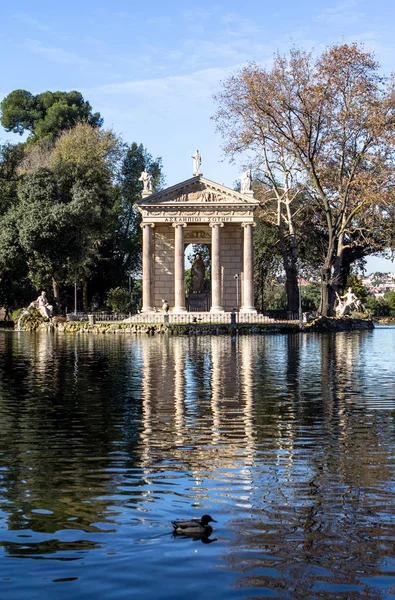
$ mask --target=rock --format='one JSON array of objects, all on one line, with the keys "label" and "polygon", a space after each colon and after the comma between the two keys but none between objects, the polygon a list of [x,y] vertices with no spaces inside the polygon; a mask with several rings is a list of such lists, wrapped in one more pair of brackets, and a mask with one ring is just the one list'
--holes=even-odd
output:
[{"label": "rock", "polygon": [[365,330],[370,330],[374,329],[374,325],[371,319],[353,318],[346,316],[338,318],[339,317],[330,317],[320,316],[305,326],[305,331],[323,332],[338,331]]}]

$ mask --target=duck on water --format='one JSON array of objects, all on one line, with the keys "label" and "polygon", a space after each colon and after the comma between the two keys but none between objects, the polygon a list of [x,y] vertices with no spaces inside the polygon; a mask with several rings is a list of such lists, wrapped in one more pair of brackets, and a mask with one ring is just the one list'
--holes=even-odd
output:
[{"label": "duck on water", "polygon": [[197,518],[194,518],[190,520],[178,520],[172,521],[173,529],[173,534],[186,535],[206,535],[206,536],[210,535],[212,531],[212,527],[208,524],[212,522],[217,523],[210,515],[204,515],[201,519]]}]

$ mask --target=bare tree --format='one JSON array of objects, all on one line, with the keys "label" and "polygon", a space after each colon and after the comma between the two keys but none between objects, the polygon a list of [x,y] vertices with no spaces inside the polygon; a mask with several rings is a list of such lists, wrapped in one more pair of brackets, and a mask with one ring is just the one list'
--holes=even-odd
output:
[{"label": "bare tree", "polygon": [[277,227],[278,236],[283,265],[286,276],[287,307],[289,311],[297,312],[299,304],[298,271],[298,239],[295,220],[303,208],[299,201],[302,196],[303,189],[296,180],[298,171],[294,158],[289,156],[273,137],[266,135],[263,146],[263,156],[258,156],[259,163],[255,165],[262,177],[260,186],[255,186],[255,197],[260,201],[264,219]]},{"label": "bare tree", "polygon": [[[371,53],[366,52],[356,44],[333,45],[317,59],[302,50],[293,50],[288,58],[276,55],[272,69],[268,71],[255,64],[249,64],[225,81],[221,93],[216,97],[218,108],[215,118],[219,129],[226,141],[225,151],[232,156],[246,150],[253,150],[263,166],[267,177],[273,181],[270,170],[278,176],[280,155],[287,166],[282,178],[281,193],[286,196],[289,207],[295,189],[302,189],[314,212],[315,223],[325,242],[326,251],[321,270],[321,299],[320,310],[324,315],[332,314],[336,292],[342,288],[346,264],[374,251],[382,250],[388,240],[394,203],[394,158],[395,96],[394,79],[380,76],[378,64]],[[288,188],[291,194],[287,196],[286,176],[294,180]]]}]

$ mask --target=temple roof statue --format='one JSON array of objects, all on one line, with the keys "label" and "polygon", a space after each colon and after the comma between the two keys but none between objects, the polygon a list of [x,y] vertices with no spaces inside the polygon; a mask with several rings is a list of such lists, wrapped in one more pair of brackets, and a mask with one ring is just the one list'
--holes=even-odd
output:
[{"label": "temple roof statue", "polygon": [[201,161],[201,156],[199,150],[196,150],[195,154],[191,157],[193,160],[193,176],[197,176],[202,174],[201,169],[200,171]]}]

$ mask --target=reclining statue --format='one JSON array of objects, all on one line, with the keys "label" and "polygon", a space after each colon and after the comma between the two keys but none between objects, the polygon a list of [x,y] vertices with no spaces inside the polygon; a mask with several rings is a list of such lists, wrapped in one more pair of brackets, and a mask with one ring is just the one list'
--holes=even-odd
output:
[{"label": "reclining statue", "polygon": [[361,302],[353,292],[351,286],[343,296],[339,296],[336,291],[337,304],[335,308],[336,315],[339,316],[349,315],[353,310],[359,311],[361,307],[364,311],[364,308]]}]

